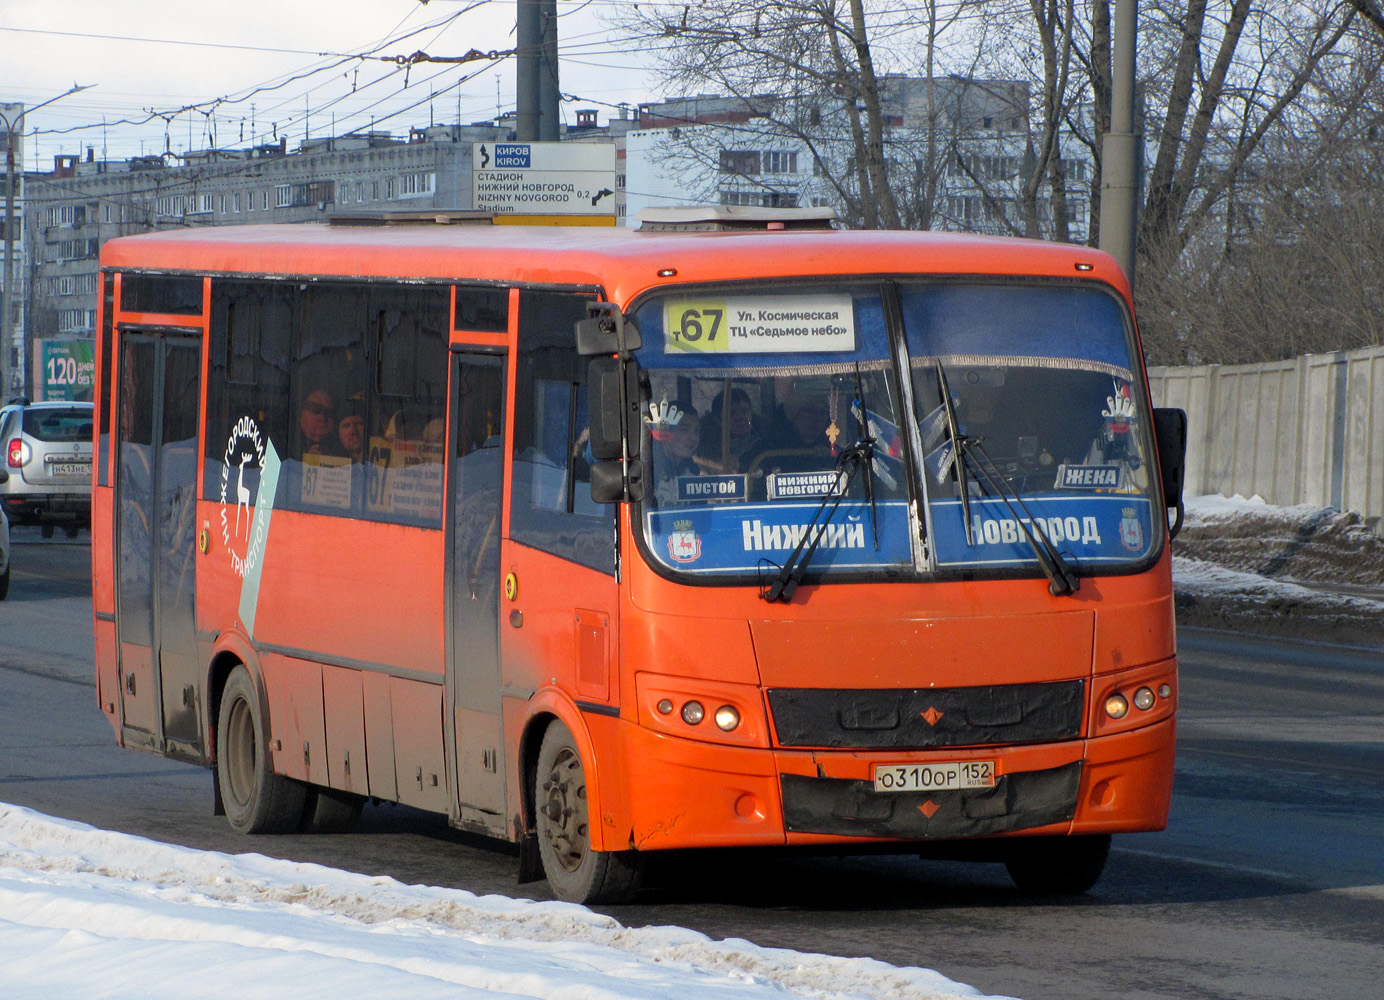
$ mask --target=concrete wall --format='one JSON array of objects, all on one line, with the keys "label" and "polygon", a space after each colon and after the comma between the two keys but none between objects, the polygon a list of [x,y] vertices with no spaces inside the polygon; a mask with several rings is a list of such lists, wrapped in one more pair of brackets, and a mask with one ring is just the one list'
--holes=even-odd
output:
[{"label": "concrete wall", "polygon": [[1153,405],[1181,407],[1189,414],[1189,434],[1186,494],[1258,495],[1274,505],[1311,504],[1355,511],[1368,518],[1384,518],[1384,346],[1302,357],[1290,361],[1234,366],[1159,367],[1149,369]]}]

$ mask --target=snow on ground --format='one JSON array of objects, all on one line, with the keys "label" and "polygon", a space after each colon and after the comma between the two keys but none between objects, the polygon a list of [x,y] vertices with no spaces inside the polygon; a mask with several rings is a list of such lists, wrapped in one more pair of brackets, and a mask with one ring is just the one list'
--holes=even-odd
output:
[{"label": "snow on ground", "polygon": [[626,928],[613,919],[572,904],[519,900],[423,886],[249,854],[201,852],[89,827],[0,802],[0,995],[6,1000],[129,1000],[151,996],[195,996],[202,1000],[372,1000],[378,998],[473,1000],[506,996],[544,1000],[781,1000],[785,998],[939,1000],[979,997],[979,992],[930,970],[760,947],[743,940],[714,941],[700,933],[676,927]]},{"label": "snow on ground", "polygon": [[1350,584],[1384,589],[1384,538],[1374,532],[1357,513],[1307,505],[1285,507],[1268,504],[1259,498],[1204,496],[1186,501],[1186,522],[1175,546],[1175,553],[1264,577],[1306,583]]}]

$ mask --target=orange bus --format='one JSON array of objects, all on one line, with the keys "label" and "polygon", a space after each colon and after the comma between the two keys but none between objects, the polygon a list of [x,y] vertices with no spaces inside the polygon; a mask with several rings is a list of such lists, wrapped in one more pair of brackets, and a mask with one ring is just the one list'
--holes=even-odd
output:
[{"label": "orange bus", "polygon": [[820,211],[650,211],[638,230],[496,225],[487,223],[213,227],[117,239],[103,247],[92,539],[97,696],[121,745],[211,767],[218,809],[242,833],[344,830],[371,799],[445,813],[455,827],[518,843],[521,881],[546,877],[558,898],[587,902],[629,899],[651,851],[727,846],[906,852],[1004,862],[1022,890],[1081,893],[1101,875],[1112,833],[1162,829],[1170,806],[1177,684],[1167,512],[1178,507],[1185,417],[1151,408],[1126,279],[1111,259],[1086,247],[941,234],[837,231]]}]

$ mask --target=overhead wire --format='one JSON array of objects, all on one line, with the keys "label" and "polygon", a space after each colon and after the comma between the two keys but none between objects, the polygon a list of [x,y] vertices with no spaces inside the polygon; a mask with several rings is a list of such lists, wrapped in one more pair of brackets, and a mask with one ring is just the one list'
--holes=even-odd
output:
[{"label": "overhead wire", "polygon": [[[201,115],[210,121],[228,110],[316,77],[319,81],[283,97],[264,109],[255,109],[254,118],[267,116],[271,122],[261,131],[253,121],[250,140],[254,142],[346,106],[366,90],[397,81],[400,67],[404,72],[404,85],[345,114],[345,124],[352,124],[418,85],[432,84],[455,69],[456,63],[416,82],[408,74],[416,63],[411,57],[380,55],[383,49],[435,29],[434,40],[441,38],[462,16],[484,5],[488,0],[474,0],[458,10],[400,34],[400,29],[419,12],[416,5],[377,41],[353,53],[317,52],[301,49],[119,36],[122,41],[213,47],[270,53],[315,54],[325,61],[226,95],[173,108],[147,108],[145,114],[42,130],[42,134],[60,136],[99,128],[104,130],[137,127],[161,120],[168,125],[185,115]],[[610,31],[595,30],[564,40],[559,63],[614,69],[622,67],[591,61],[594,56],[624,54],[630,46],[640,46],[644,51],[677,47],[678,33],[648,32],[640,36],[613,37]],[[298,111],[294,108],[283,121],[274,120],[279,111],[309,100],[332,80],[322,78],[354,63],[358,71],[372,61],[394,62],[394,69],[372,76],[365,84],[354,83],[350,90]],[[513,49],[473,53],[487,65],[424,99],[376,120],[387,121],[458,87],[495,64],[494,59],[512,53]],[[870,11],[877,39],[881,30],[918,23],[907,16],[914,8],[902,5]],[[626,4],[601,0],[576,0],[571,4],[562,3],[558,16],[566,19],[590,7],[627,8]],[[0,31],[40,32],[71,37],[102,37],[80,32],[0,28]],[[674,12],[685,4],[651,4]],[[960,12],[968,5],[964,2],[945,5]],[[881,26],[878,19],[883,16],[898,18]],[[443,57],[429,57],[417,61],[441,62]]]},{"label": "overhead wire", "polygon": [[[209,116],[226,107],[241,105],[264,94],[283,89],[293,83],[336,70],[345,65],[369,60],[387,46],[394,45],[432,29],[444,30],[464,15],[485,4],[489,0],[474,0],[463,8],[399,35],[398,30],[414,13],[413,9],[384,37],[366,46],[359,52],[339,55],[327,54],[333,60],[323,65],[310,66],[282,77],[276,77],[257,85],[219,97],[174,108],[157,109],[149,108],[142,117],[129,117],[82,124],[59,129],[35,130],[35,134],[63,135],[100,128],[147,125],[157,120],[168,122],[185,114],[200,113]],[[131,38],[127,40],[171,44],[185,44],[165,39]],[[289,97],[276,108],[302,99],[307,95],[301,92]],[[386,73],[370,83],[389,78]],[[291,116],[285,127],[296,120]],[[191,43],[205,45],[214,45],[220,43]],[[308,109],[305,115],[311,115],[314,109]],[[339,103],[340,97],[332,102]]]}]

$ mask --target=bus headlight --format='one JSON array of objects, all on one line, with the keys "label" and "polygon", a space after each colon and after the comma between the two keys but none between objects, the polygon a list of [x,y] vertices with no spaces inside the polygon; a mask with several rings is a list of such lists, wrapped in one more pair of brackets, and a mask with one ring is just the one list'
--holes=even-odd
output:
[{"label": "bus headlight", "polygon": [[1152,708],[1156,700],[1154,693],[1150,687],[1141,687],[1134,693],[1133,702],[1135,707],[1143,711],[1146,711]]},{"label": "bus headlight", "polygon": [[1116,693],[1107,698],[1104,705],[1106,714],[1113,719],[1121,719],[1129,712],[1129,704],[1126,698],[1121,694]]},{"label": "bus headlight", "polygon": [[728,746],[768,748],[768,720],[763,711],[763,692],[755,685],[714,681],[703,678],[688,678],[637,672],[636,677],[636,696],[639,707],[639,723],[653,732],[682,739]]}]

